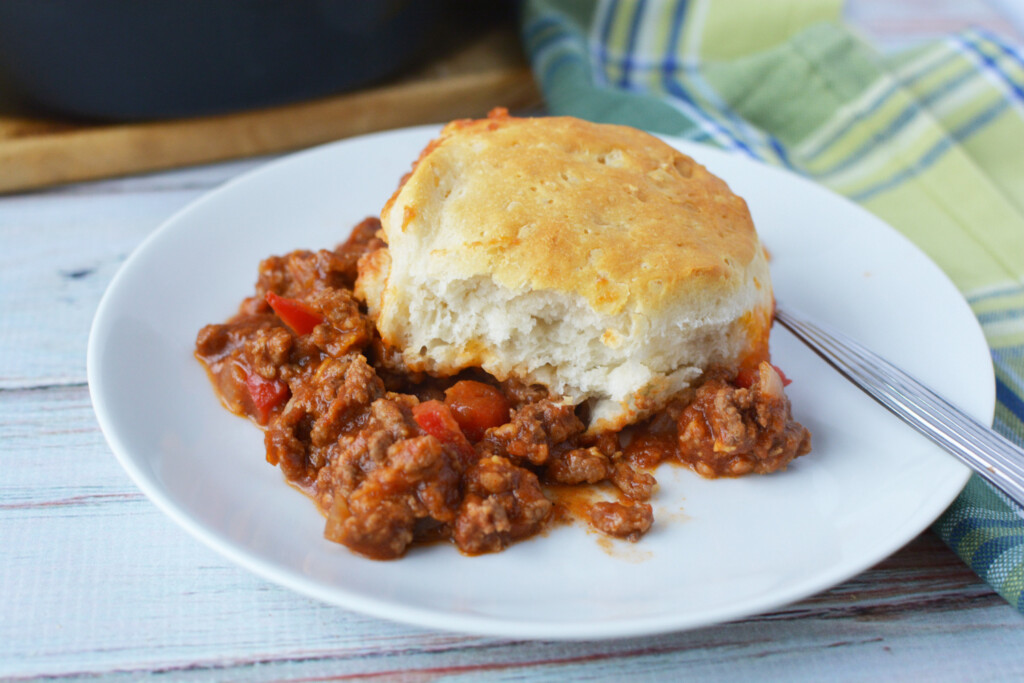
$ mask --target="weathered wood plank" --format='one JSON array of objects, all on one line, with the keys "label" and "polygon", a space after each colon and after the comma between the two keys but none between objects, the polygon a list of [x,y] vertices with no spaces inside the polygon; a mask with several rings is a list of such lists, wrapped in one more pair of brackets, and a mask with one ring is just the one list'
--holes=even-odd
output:
[{"label": "weathered wood plank", "polygon": [[85,382],[85,353],[90,325],[98,302],[119,267],[135,247],[166,218],[200,194],[196,189],[104,195],[70,194],[56,201],[35,195],[0,199],[0,235],[7,248],[0,249],[0,380],[0,388],[39,386]]},{"label": "weathered wood plank", "polygon": [[87,389],[84,384],[46,389],[0,390],[0,428],[4,437],[0,443],[0,516],[20,510],[41,510],[47,507],[53,515],[62,507],[67,514],[74,514],[74,507],[145,501],[144,496],[137,490],[111,454],[99,429],[91,405]]}]

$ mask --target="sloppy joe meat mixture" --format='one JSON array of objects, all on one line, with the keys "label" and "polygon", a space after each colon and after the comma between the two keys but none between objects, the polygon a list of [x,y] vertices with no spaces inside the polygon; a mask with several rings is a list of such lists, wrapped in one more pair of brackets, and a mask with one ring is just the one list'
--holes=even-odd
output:
[{"label": "sloppy joe meat mixture", "polygon": [[627,434],[586,435],[583,409],[562,404],[542,387],[499,381],[478,370],[443,379],[407,371],[396,354],[385,348],[352,290],[360,256],[386,246],[377,236],[379,221],[370,217],[357,226],[348,240],[332,251],[297,251],[262,261],[255,292],[226,323],[207,325],[197,335],[196,350],[225,406],[264,428],[267,462],[280,467],[287,480],[310,496],[327,518],[325,537],[372,559],[397,559],[413,544],[447,539],[467,554],[491,553],[537,533],[560,516],[559,496],[568,490],[599,485],[615,500],[585,501],[583,516],[592,527],[608,535],[636,541],[654,523],[650,499],[657,483],[650,471],[664,459],[686,464],[707,478],[773,472],[811,449],[808,431],[792,419],[779,374],[766,362],[742,370],[737,377],[710,371],[703,384]]}]

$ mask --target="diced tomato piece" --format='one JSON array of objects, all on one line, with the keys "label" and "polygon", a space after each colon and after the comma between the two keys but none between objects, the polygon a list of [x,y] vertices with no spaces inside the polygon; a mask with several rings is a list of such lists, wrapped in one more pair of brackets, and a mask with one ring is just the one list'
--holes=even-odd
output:
[{"label": "diced tomato piece", "polygon": [[494,387],[480,382],[465,380],[456,383],[445,391],[445,402],[465,435],[472,441],[480,441],[488,428],[499,426],[509,421],[510,415],[510,404],[504,395]]},{"label": "diced tomato piece", "polygon": [[260,425],[266,425],[273,410],[287,401],[290,396],[290,390],[286,383],[280,380],[268,380],[254,372],[246,371],[246,386],[249,392],[256,413],[256,417]]},{"label": "diced tomato piece", "polygon": [[467,466],[477,459],[475,450],[464,434],[447,406],[439,400],[431,400],[420,403],[413,408],[413,417],[417,424],[428,434],[433,436],[443,443],[453,446],[463,460],[463,464]]},{"label": "diced tomato piece", "polygon": [[323,317],[314,311],[306,304],[298,300],[279,296],[273,292],[268,292],[265,298],[277,316],[296,333],[302,335],[310,334],[316,326],[323,322]]}]

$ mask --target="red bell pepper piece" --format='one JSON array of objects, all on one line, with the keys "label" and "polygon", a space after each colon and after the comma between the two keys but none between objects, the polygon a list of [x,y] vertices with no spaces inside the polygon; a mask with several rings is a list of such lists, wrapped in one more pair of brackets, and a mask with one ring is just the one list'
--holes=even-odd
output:
[{"label": "red bell pepper piece", "polygon": [[282,297],[272,292],[267,292],[265,299],[277,316],[296,333],[300,335],[310,334],[316,326],[323,322],[323,317],[314,311],[305,303],[295,299]]},{"label": "red bell pepper piece", "polygon": [[286,383],[280,380],[269,380],[251,371],[246,370],[245,382],[255,410],[257,419],[260,425],[266,425],[273,410],[287,401],[290,396],[290,390]]},{"label": "red bell pepper piece", "polygon": [[443,443],[454,447],[462,459],[466,467],[477,459],[475,450],[462,431],[450,410],[445,404],[437,400],[431,400],[420,403],[413,408],[413,417],[420,428]]}]

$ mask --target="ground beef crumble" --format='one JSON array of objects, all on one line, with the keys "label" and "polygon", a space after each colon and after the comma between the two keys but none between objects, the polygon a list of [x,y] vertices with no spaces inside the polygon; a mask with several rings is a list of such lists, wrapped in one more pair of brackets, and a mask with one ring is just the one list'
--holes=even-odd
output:
[{"label": "ground beef crumble", "polygon": [[655,519],[649,502],[657,486],[651,471],[662,460],[680,461],[707,478],[777,471],[810,449],[810,434],[792,418],[780,377],[767,361],[750,367],[742,381],[736,373],[710,372],[698,389],[625,434],[586,435],[585,413],[550,396],[545,388],[511,379],[500,383],[477,369],[448,379],[407,372],[397,355],[383,344],[352,291],[360,257],[386,246],[378,237],[379,222],[371,217],[356,226],[350,239],[333,250],[297,251],[261,262],[254,295],[242,301],[237,314],[225,323],[204,326],[197,335],[196,350],[225,406],[259,424],[265,432],[266,459],[314,500],[326,517],[325,537],[372,559],[398,559],[415,543],[447,540],[468,554],[495,552],[539,532],[554,520],[558,489],[599,485],[617,493],[617,499],[589,503],[579,516],[598,532],[634,542],[650,529]]}]

